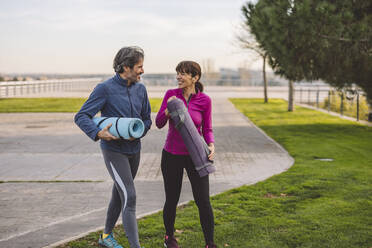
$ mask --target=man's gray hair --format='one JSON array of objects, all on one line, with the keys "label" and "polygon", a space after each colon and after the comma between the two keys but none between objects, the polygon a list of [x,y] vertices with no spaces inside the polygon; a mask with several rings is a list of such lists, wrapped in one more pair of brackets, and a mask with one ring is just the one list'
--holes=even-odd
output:
[{"label": "man's gray hair", "polygon": [[136,64],[142,59],[144,58],[144,50],[137,46],[132,46],[128,47],[124,47],[119,50],[114,59],[113,63],[113,67],[116,73],[123,73],[124,71],[123,67],[125,66],[131,68],[131,70],[134,66]]}]

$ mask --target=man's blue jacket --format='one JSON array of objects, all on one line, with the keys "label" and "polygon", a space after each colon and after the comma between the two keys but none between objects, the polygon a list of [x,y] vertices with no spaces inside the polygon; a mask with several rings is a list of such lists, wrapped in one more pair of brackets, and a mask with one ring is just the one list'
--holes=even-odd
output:
[{"label": "man's blue jacket", "polygon": [[[102,117],[116,117],[139,118],[144,122],[145,127],[144,136],[150,128],[152,123],[151,118],[151,109],[146,89],[144,85],[138,82],[127,86],[127,80],[122,79],[118,73],[115,76],[97,85],[87,100],[76,115],[74,119],[76,124],[94,141],[98,140],[97,134],[100,130],[92,120],[93,117],[100,111]],[[132,141],[121,139],[120,140],[106,141],[101,139],[101,148],[126,154],[134,154],[140,151],[141,147],[140,139],[136,139]]]}]

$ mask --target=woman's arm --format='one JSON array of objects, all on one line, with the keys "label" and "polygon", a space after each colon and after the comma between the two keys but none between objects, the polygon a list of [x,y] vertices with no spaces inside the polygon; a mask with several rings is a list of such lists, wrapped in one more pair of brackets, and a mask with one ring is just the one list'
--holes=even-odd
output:
[{"label": "woman's arm", "polygon": [[208,145],[209,149],[211,152],[209,156],[208,156],[210,160],[213,160],[215,152],[214,141],[214,137],[212,125],[212,108],[211,99],[208,97],[207,96],[205,107],[206,105],[206,108],[202,114],[203,115],[202,128],[202,133],[205,140]]},{"label": "woman's arm", "polygon": [[169,114],[167,110],[167,104],[168,100],[171,96],[172,95],[170,91],[168,90],[165,95],[162,102],[161,106],[158,112],[155,120],[156,124],[156,125],[159,129],[165,126],[169,118]]},{"label": "woman's arm", "polygon": [[212,107],[210,98],[208,97],[206,101],[205,106],[206,107],[202,114],[203,121],[202,122],[202,133],[205,140],[207,144],[214,143],[214,138],[212,126]]}]

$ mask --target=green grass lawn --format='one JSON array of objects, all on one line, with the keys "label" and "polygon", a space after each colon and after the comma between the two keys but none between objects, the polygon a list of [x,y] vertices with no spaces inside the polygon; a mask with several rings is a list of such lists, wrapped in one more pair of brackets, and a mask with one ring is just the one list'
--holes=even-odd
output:
[{"label": "green grass lawn", "polygon": [[[292,247],[331,247],[338,248],[363,247],[367,248],[372,247],[372,128],[312,110],[298,107],[294,113],[287,112],[287,103],[281,100],[270,100],[270,104],[263,104],[262,99],[232,99],[235,106],[270,136],[280,143],[295,159],[295,164],[288,171],[251,186],[244,186],[213,197],[212,201],[215,217],[215,240],[219,247],[248,248],[275,247],[279,248]],[[203,247],[204,244],[196,206],[192,203],[178,209],[176,225],[180,246],[184,248],[192,248]],[[161,212],[139,220],[140,241],[147,248],[162,247],[164,231]],[[76,241],[71,242],[59,247],[98,247],[97,243],[99,231]],[[120,225],[115,229],[119,242],[126,247],[129,247]],[[333,158],[331,162],[320,161],[316,158]]]},{"label": "green grass lawn", "polygon": [[[8,98],[4,99],[0,99],[0,113],[28,112],[77,112],[81,107],[86,100],[86,98]],[[160,98],[149,99],[152,108],[152,112],[156,112],[160,108],[161,100]]]}]

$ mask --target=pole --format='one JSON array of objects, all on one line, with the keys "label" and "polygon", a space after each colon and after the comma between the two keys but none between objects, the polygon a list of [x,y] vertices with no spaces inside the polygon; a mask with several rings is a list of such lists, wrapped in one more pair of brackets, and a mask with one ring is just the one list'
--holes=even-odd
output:
[{"label": "pole", "polygon": [[343,112],[344,102],[343,101],[344,95],[343,91],[341,94],[341,99],[340,112],[341,116],[343,116]]},{"label": "pole", "polygon": [[359,121],[359,92],[357,92],[357,121]]},{"label": "pole", "polygon": [[317,108],[319,108],[319,88],[317,91],[316,100],[317,104]]},{"label": "pole", "polygon": [[328,112],[330,112],[331,102],[331,90],[329,90],[328,93]]}]

